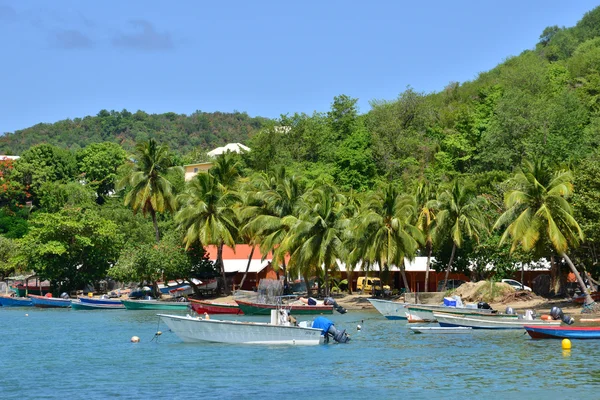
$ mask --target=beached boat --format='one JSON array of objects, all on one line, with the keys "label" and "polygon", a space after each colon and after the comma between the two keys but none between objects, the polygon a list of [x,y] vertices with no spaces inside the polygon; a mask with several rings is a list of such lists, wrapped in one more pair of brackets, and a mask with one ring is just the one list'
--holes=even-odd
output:
[{"label": "beached boat", "polygon": [[30,298],[26,297],[16,297],[4,296],[0,296],[0,305],[3,307],[30,307],[34,306]]},{"label": "beached boat", "polygon": [[207,313],[210,314],[234,314],[236,315],[243,314],[237,303],[233,302],[229,303],[222,302],[218,302],[206,300],[200,300],[190,299],[190,306],[196,313],[201,314]]},{"label": "beached boat", "polygon": [[124,308],[120,299],[101,298],[80,296],[78,299],[81,303],[96,305],[106,305],[121,306],[121,308]]},{"label": "beached boat", "polygon": [[211,342],[245,344],[290,345],[316,345],[326,342],[330,335],[337,341],[345,343],[350,339],[344,331],[337,331],[332,322],[323,317],[318,317],[311,323],[304,321],[297,325],[290,322],[287,310],[271,310],[271,322],[256,322],[219,320],[188,315],[181,316],[158,314],[172,332],[185,342]]},{"label": "beached boat", "polygon": [[[439,305],[427,305],[421,304],[417,305],[411,304],[406,306],[407,314],[407,319],[411,322],[437,322],[434,316],[434,312],[439,312],[450,313],[460,315],[496,315],[496,311],[489,309],[480,309],[472,307],[458,307]],[[516,318],[516,314],[512,317]]]},{"label": "beached boat", "polygon": [[[584,304],[586,297],[585,295],[581,294],[582,295],[574,296],[572,300],[577,303],[580,304]],[[591,292],[590,295],[594,301],[600,301],[600,292]]]},{"label": "beached boat", "polygon": [[547,338],[564,339],[600,339],[600,326],[583,326],[579,327],[567,326],[550,327],[544,326],[532,326],[528,324],[523,327],[533,339],[543,339]]},{"label": "beached boat", "polygon": [[16,292],[18,297],[25,297],[30,294],[35,295],[43,295],[50,292],[51,290],[48,282],[45,282],[41,284],[18,284],[13,288]]},{"label": "beached boat", "polygon": [[125,307],[122,303],[116,304],[104,304],[86,303],[79,300],[71,300],[71,308],[78,310],[114,310],[125,309]]},{"label": "beached boat", "polygon": [[[333,314],[334,305],[321,305],[323,304],[312,305],[300,303],[291,303],[283,305],[285,308],[291,310],[293,314],[313,315],[324,314]],[[245,315],[270,315],[271,311],[278,309],[282,305],[270,304],[264,304],[241,300],[236,299],[236,302]]]},{"label": "beached boat", "polygon": [[125,308],[129,310],[187,310],[190,303],[191,302],[160,301],[162,300],[123,300],[121,301]]},{"label": "beached boat", "polygon": [[369,298],[368,300],[374,307],[378,311],[386,318],[392,320],[407,320],[407,309],[406,307],[413,304],[397,302],[386,300]]},{"label": "beached boat", "polygon": [[60,298],[32,295],[30,294],[29,296],[32,302],[35,307],[44,308],[71,308],[71,300],[68,298]]},{"label": "beached boat", "polygon": [[517,318],[505,314],[498,316],[489,316],[481,315],[477,316],[449,314],[449,313],[434,312],[434,316],[441,327],[470,327],[474,329],[522,329],[526,326],[560,326],[561,320],[556,320],[526,319],[521,316]]},{"label": "beached boat", "polygon": [[430,326],[411,326],[410,329],[415,333],[438,333],[449,334],[466,333],[471,331],[473,329],[470,327],[465,327],[461,326],[457,327],[452,327]]}]

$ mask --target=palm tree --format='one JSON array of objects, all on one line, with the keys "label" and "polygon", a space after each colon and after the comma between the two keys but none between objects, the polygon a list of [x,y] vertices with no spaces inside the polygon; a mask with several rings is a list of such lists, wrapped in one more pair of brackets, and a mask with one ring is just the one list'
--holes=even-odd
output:
[{"label": "palm tree", "polygon": [[[281,251],[290,253],[290,266],[306,272],[307,268],[317,270],[323,267],[324,271],[325,296],[329,296],[329,271],[334,269],[337,259],[343,259],[345,255],[345,249],[342,239],[345,208],[344,207],[345,197],[337,193],[334,187],[324,185],[306,193],[299,219],[292,215],[283,218],[282,223],[289,228],[289,233],[281,243]],[[308,286],[307,277],[305,273],[305,280]]]},{"label": "palm tree", "polygon": [[417,208],[417,215],[416,226],[421,232],[425,240],[425,250],[427,254],[425,281],[425,287],[424,291],[428,292],[429,276],[432,252],[433,250],[433,244],[432,231],[435,221],[435,215],[433,207],[435,205],[433,191],[429,182],[420,182],[416,190],[415,197],[415,201]]},{"label": "palm tree", "polygon": [[524,160],[521,167],[510,181],[515,188],[506,194],[504,202],[507,210],[496,221],[494,228],[506,227],[501,239],[501,244],[511,239],[511,253],[519,246],[526,251],[534,251],[536,255],[540,255],[551,247],[565,260],[576,277],[582,291],[586,297],[586,303],[588,307],[594,303],[579,273],[566,253],[570,245],[575,247],[584,239],[582,230],[573,216],[573,210],[567,199],[573,192],[573,176],[570,170],[562,170],[553,174],[543,158],[531,160]]},{"label": "palm tree", "polygon": [[166,177],[167,173],[174,169],[182,171],[181,167],[174,167],[167,145],[159,146],[153,138],[146,142],[138,143],[136,147],[137,158],[132,171],[119,182],[118,186],[119,190],[127,185],[131,187],[125,198],[124,205],[132,207],[135,214],[141,209],[145,217],[148,212],[153,220],[156,242],[160,242],[160,236],[156,213],[171,212],[176,211],[176,201],[172,185]]},{"label": "palm tree", "polygon": [[257,196],[263,203],[263,213],[254,212],[255,216],[241,229],[245,232],[252,232],[260,243],[261,254],[265,257],[269,252],[273,253],[272,265],[276,270],[280,264],[283,268],[284,280],[287,280],[286,262],[285,258],[288,253],[280,247],[290,228],[283,223],[283,219],[288,216],[298,216],[298,210],[301,198],[304,192],[304,187],[296,176],[287,177],[285,168],[280,168],[272,173],[260,175],[255,184],[258,188]]},{"label": "palm tree", "polygon": [[414,203],[410,197],[402,195],[394,184],[389,183],[382,190],[372,193],[365,203],[366,210],[362,218],[360,231],[365,236],[366,249],[365,260],[378,263],[380,272],[394,264],[400,267],[404,285],[407,291],[410,289],[406,278],[404,258],[414,259],[418,246],[423,240],[421,232],[414,226],[410,224],[410,219],[414,216],[415,210]]},{"label": "palm tree", "polygon": [[488,227],[481,208],[485,200],[474,193],[473,188],[467,185],[462,185],[455,179],[450,189],[442,192],[438,197],[436,201],[431,203],[432,207],[438,211],[436,219],[436,224],[432,231],[432,236],[436,241],[441,242],[449,237],[452,241],[452,249],[449,261],[446,270],[442,291],[446,290],[448,278],[457,249],[461,247],[466,237],[467,238],[478,240],[480,236]]},{"label": "palm tree", "polygon": [[222,254],[224,244],[234,248],[238,224],[234,207],[239,198],[236,192],[226,189],[212,174],[199,174],[192,179],[187,186],[187,191],[179,196],[179,200],[182,206],[174,218],[179,225],[185,231],[184,242],[187,248],[196,243],[203,245],[213,245],[217,246],[216,266],[221,272],[226,295],[230,294],[229,287],[226,283],[225,271]]}]

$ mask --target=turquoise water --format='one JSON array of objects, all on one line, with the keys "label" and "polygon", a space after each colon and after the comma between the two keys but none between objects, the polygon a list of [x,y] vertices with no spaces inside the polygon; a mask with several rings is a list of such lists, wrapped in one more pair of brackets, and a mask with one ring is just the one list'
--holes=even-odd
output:
[{"label": "turquoise water", "polygon": [[[600,399],[600,341],[574,341],[570,353],[563,353],[560,340],[533,341],[520,332],[499,332],[479,331],[452,335],[411,333],[405,322],[385,320],[379,313],[351,311],[344,315],[337,314],[330,316],[338,328],[346,328],[353,335],[350,343],[307,347],[207,344],[184,344],[160,322],[153,311],[95,311],[20,309],[0,308],[0,398],[89,399],[123,398],[128,399],[156,398],[173,399],[204,398],[211,399],[254,398],[269,399],[390,399],[394,398],[429,399],[556,399],[563,398]],[[228,317],[232,319],[266,321],[269,317]],[[129,342],[133,335],[141,337],[141,342],[136,344]],[[158,341],[152,339],[157,330],[164,331]]]}]

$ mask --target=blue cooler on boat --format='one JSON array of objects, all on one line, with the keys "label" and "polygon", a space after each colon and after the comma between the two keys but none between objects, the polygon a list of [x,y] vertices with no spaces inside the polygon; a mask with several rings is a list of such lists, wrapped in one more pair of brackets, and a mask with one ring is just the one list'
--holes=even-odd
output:
[{"label": "blue cooler on boat", "polygon": [[444,306],[452,307],[456,307],[456,301],[454,298],[450,297],[444,297]]}]

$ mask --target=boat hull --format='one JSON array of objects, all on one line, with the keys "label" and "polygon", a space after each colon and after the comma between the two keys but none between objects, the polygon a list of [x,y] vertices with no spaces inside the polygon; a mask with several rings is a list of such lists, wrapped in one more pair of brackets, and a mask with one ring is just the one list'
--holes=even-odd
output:
[{"label": "boat hull", "polygon": [[407,308],[410,304],[378,299],[373,299],[369,298],[368,300],[378,312],[379,312],[386,318],[392,320],[407,320]]},{"label": "boat hull", "polygon": [[525,325],[524,327],[528,334],[534,339],[545,339],[549,338],[558,339],[600,339],[600,326],[588,327],[575,327],[569,326],[549,327],[545,327]]},{"label": "boat hull", "polygon": [[169,302],[153,300],[121,300],[122,304],[129,310],[187,310],[190,303],[188,302]]},{"label": "boat hull", "polygon": [[409,328],[415,333],[433,333],[454,334],[470,332],[473,329],[470,327],[445,327],[437,326],[439,327],[423,326],[413,326]]},{"label": "boat hull", "polygon": [[122,306],[122,303],[120,299],[110,299],[94,298],[81,296],[77,299],[82,303],[96,305],[109,305],[118,306],[116,305]]},{"label": "boat hull", "polygon": [[0,305],[3,307],[31,307],[34,305],[33,304],[30,298],[24,297],[10,297],[0,296]]},{"label": "boat hull", "polygon": [[71,299],[56,298],[46,297],[44,296],[30,295],[29,296],[34,306],[40,308],[71,308]]},{"label": "boat hull", "polygon": [[190,303],[191,308],[197,313],[200,314],[208,313],[209,314],[231,314],[238,315],[243,314],[237,303],[222,303],[192,299]]},{"label": "boat hull", "polygon": [[[269,304],[265,304],[253,303],[240,300],[235,300],[239,307],[245,315],[270,315],[272,310],[280,308],[282,307],[280,306]],[[293,314],[308,315],[333,314],[333,305],[291,305],[284,308],[290,310]]]},{"label": "boat hull", "polygon": [[158,314],[172,332],[185,342],[211,342],[245,344],[290,345],[317,345],[323,343],[324,339],[321,329],[292,326],[275,325],[267,323],[231,321],[204,319],[198,317]]},{"label": "boat hull", "polygon": [[[437,322],[433,312],[440,312],[458,315],[466,315],[477,316],[482,315],[495,317],[500,314],[494,313],[490,310],[465,307],[453,307],[437,305],[407,305],[408,319],[417,322]],[[517,318],[516,314],[513,318]]]},{"label": "boat hull", "polygon": [[76,310],[117,310],[121,309],[122,311],[126,307],[121,304],[101,304],[85,303],[78,300],[71,300],[71,307]]},{"label": "boat hull", "polygon": [[560,326],[561,321],[528,320],[510,317],[468,316],[464,316],[442,313],[434,313],[434,316],[437,320],[440,326],[445,327],[470,327],[474,329],[504,330],[511,329],[515,330],[522,329],[527,325],[538,326]]}]

